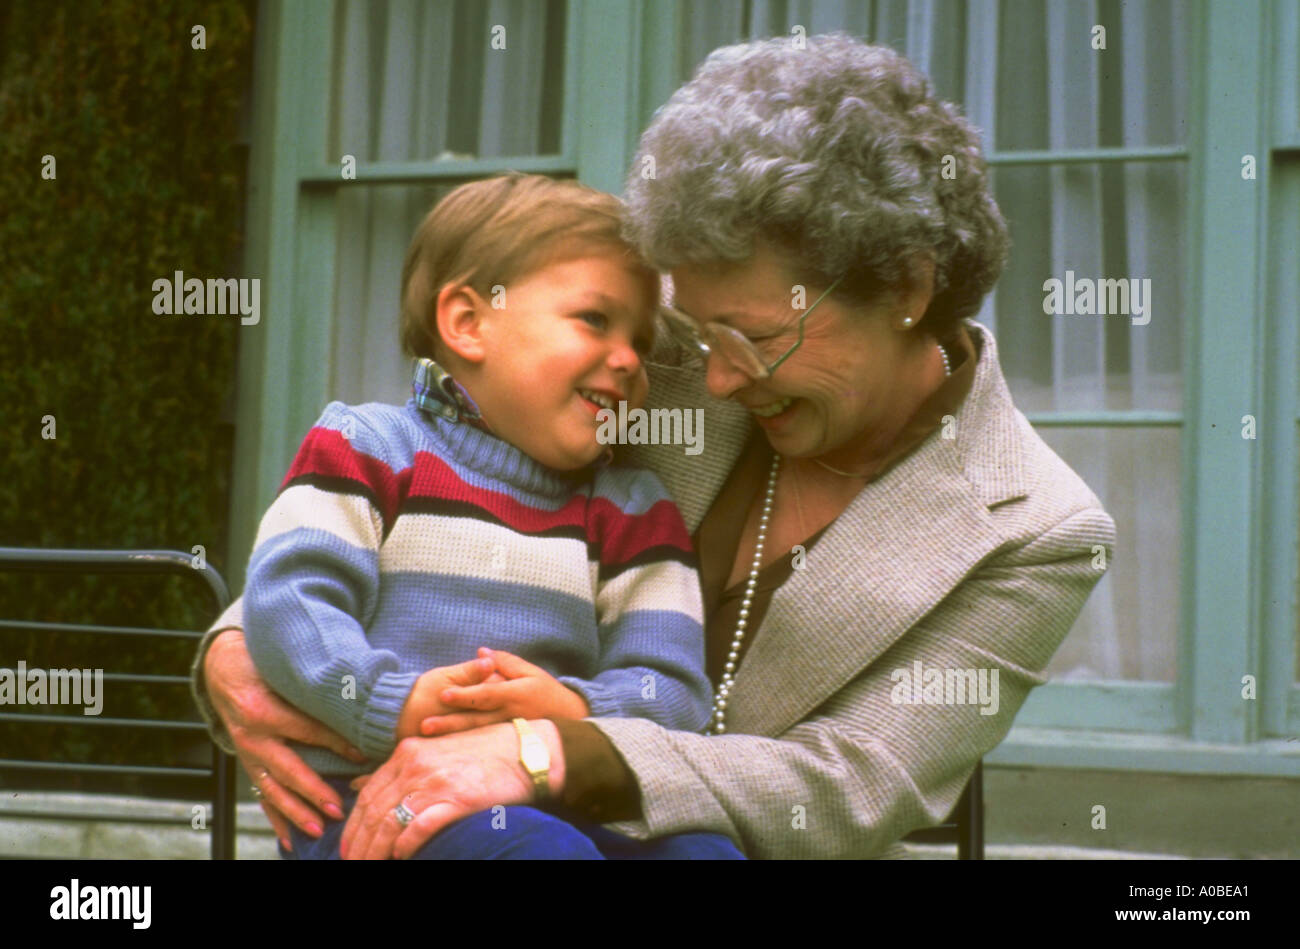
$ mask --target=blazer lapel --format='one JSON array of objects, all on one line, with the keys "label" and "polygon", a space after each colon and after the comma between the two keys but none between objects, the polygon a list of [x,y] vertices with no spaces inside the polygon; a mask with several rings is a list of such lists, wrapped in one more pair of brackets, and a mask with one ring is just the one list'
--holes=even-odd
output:
[{"label": "blazer lapel", "polygon": [[878,480],[866,486],[809,553],[805,564],[775,593],[762,626],[738,670],[728,709],[729,723],[736,732],[775,735],[787,730],[846,684],[932,609],[1002,542],[988,508],[1026,493],[1017,440],[1018,425],[1028,425],[1014,408],[1001,373],[992,336],[978,324],[970,323],[980,354],[972,389],[955,418],[956,438],[944,440],[938,431]]}]

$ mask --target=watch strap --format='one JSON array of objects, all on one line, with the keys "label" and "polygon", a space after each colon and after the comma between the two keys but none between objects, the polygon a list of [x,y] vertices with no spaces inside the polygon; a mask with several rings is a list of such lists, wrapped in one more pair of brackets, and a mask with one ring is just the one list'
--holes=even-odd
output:
[{"label": "watch strap", "polygon": [[549,777],[550,757],[549,750],[545,742],[525,719],[516,716],[512,721],[520,740],[519,761],[532,779],[537,800],[544,800],[549,797]]}]

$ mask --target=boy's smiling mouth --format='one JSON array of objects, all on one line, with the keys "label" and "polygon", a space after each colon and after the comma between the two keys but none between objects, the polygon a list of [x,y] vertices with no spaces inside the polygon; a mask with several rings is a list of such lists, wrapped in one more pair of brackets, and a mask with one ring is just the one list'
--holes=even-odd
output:
[{"label": "boy's smiling mouth", "polygon": [[602,409],[616,410],[617,403],[622,397],[602,391],[581,388],[577,390],[580,396],[597,410]]}]

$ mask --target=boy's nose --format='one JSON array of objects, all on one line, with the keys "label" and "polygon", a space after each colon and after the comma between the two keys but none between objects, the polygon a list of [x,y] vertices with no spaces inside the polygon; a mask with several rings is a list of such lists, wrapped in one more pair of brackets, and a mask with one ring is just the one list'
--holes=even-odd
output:
[{"label": "boy's nose", "polygon": [[609,364],[611,368],[634,373],[640,370],[642,366],[642,360],[635,347],[629,343],[620,341],[613,344],[609,357]]}]

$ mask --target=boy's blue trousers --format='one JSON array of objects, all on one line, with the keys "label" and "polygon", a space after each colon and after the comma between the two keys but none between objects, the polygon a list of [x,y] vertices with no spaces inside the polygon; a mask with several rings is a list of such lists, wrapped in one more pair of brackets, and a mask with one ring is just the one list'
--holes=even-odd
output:
[{"label": "boy's blue trousers", "polygon": [[[639,841],[612,831],[600,825],[568,820],[529,806],[508,806],[501,810],[480,812],[448,825],[415,853],[411,859],[436,860],[507,859],[617,860],[746,859],[725,835],[713,833],[686,833]],[[285,859],[337,860],[345,821],[327,820],[322,837],[313,838],[291,826],[292,854],[278,848]],[[348,786],[349,778],[324,778],[342,796],[345,815],[350,814],[359,794]]]}]

